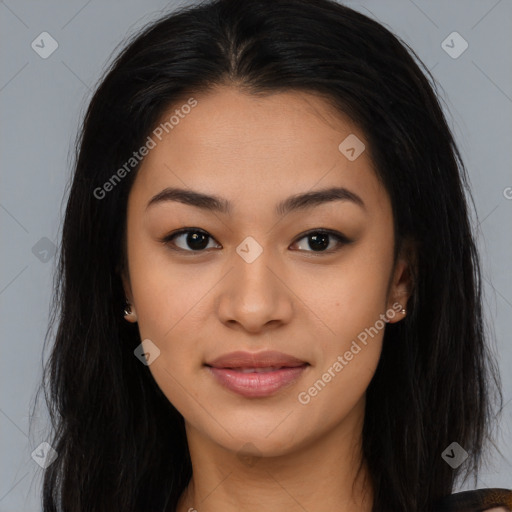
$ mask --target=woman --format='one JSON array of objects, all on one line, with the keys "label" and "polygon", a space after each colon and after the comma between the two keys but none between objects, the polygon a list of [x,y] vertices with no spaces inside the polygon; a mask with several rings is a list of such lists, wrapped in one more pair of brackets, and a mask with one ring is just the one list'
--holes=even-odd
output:
[{"label": "woman", "polygon": [[377,22],[330,0],[216,1],[178,10],[144,29],[117,58],[97,89],[84,120],[64,222],[57,299],[59,326],[45,380],[55,433],[52,445],[59,456],[44,474],[44,511],[229,511],[233,510],[384,511],[480,510],[510,505],[510,491],[491,490],[452,497],[455,479],[477,469],[492,415],[498,375],[483,330],[479,264],[464,194],[467,185],[464,167],[432,87],[406,46]]}]

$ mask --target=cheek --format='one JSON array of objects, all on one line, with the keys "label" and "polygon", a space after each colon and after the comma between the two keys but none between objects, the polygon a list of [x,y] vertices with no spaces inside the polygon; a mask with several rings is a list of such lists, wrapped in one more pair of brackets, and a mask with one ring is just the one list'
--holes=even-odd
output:
[{"label": "cheek", "polygon": [[386,279],[376,283],[376,277],[364,272],[357,274],[353,273],[341,280],[341,278],[330,286],[328,295],[324,295],[324,307],[318,311],[318,316],[324,319],[329,329],[322,329],[327,335],[316,335],[313,340],[317,362],[306,382],[298,391],[297,401],[308,410],[309,421],[335,424],[343,418],[362,400],[379,363],[386,324],[381,317],[384,313]]},{"label": "cheek", "polygon": [[133,236],[133,242],[128,246],[129,264],[132,291],[134,297],[140,333],[143,338],[155,339],[159,346],[165,344],[167,339],[171,337],[185,316],[187,320],[194,315],[194,310],[204,294],[204,288],[213,277],[206,273],[201,276],[207,279],[197,279],[197,275],[194,271],[194,265],[172,265],[170,256],[165,247],[158,242],[146,236]]},{"label": "cheek", "polygon": [[[325,325],[337,341],[336,346],[356,337],[359,333],[372,326],[378,321],[381,328],[380,315],[386,312],[388,296],[388,285],[392,270],[393,256],[391,238],[371,241],[368,236],[367,241],[351,248],[336,267],[328,268],[328,273],[318,281],[322,285],[315,289],[314,295],[309,294],[308,304],[316,315],[324,321]],[[307,289],[307,285],[311,291],[311,280],[304,279],[304,294]]]},{"label": "cheek", "polygon": [[152,241],[133,244],[129,253],[131,284],[136,307],[138,328],[141,340],[150,339],[160,350],[159,356],[150,364],[149,368],[157,384],[171,402],[180,410],[188,410],[192,404],[189,393],[194,393],[193,377],[202,366],[201,354],[204,350],[205,339],[198,335],[204,327],[204,322],[211,304],[207,292],[214,287],[219,278],[212,270],[202,270],[200,278],[195,264],[172,264],[167,252]]},{"label": "cheek", "polygon": [[[318,402],[337,400],[350,408],[364,393],[374,373],[379,361],[386,324],[382,317],[386,313],[388,283],[392,268],[392,238],[380,237],[375,236],[351,251],[335,269],[329,269],[330,279],[320,280],[324,285],[310,298],[311,308],[316,317],[322,319],[324,335],[319,335],[314,341],[319,362],[310,383],[318,382],[315,389],[311,389],[312,395],[322,390],[324,385],[329,389]],[[341,393],[337,399],[335,393]],[[343,400],[339,399],[342,394]]]}]

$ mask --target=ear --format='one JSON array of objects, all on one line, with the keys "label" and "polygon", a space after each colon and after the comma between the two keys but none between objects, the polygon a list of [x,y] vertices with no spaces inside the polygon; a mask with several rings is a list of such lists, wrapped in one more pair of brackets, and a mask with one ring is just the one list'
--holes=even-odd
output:
[{"label": "ear", "polygon": [[124,313],[124,319],[131,323],[135,323],[137,320],[137,315],[135,309],[131,287],[130,279],[126,267],[123,268],[118,266],[116,267],[116,271],[121,279],[124,292],[127,301],[130,306],[129,308],[130,312],[128,314]]},{"label": "ear", "polygon": [[[417,246],[412,241],[408,240],[403,242],[398,256],[395,265],[389,289],[387,307],[397,311],[398,314],[394,315],[393,318],[389,318],[389,323],[394,323],[399,321],[406,316],[399,311],[405,309],[407,313],[407,304],[409,299],[412,294],[415,284],[415,277],[417,274]],[[398,311],[397,304],[401,305]]]}]

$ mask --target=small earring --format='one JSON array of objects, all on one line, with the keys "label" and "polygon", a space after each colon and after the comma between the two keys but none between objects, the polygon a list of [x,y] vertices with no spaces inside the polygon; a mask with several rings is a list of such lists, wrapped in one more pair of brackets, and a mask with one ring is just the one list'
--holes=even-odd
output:
[{"label": "small earring", "polygon": [[129,317],[133,317],[133,322],[137,320],[136,314],[132,311],[132,306],[126,299],[124,308],[123,313],[125,319],[130,322],[132,321]]},{"label": "small earring", "polygon": [[131,305],[127,302],[126,302],[123,313],[125,317],[131,314],[132,313],[131,309]]},{"label": "small earring", "polygon": [[402,314],[406,314],[406,312],[405,308],[402,308],[401,312]]}]

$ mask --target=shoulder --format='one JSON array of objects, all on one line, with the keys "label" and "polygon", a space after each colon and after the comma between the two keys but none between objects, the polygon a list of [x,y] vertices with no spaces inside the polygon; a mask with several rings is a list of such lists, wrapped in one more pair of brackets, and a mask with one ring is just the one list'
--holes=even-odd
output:
[{"label": "shoulder", "polygon": [[487,510],[491,510],[495,508],[500,510],[512,511],[512,490],[499,488],[488,488],[456,493],[442,499],[439,503],[439,508],[436,508],[436,512],[483,512]]}]

